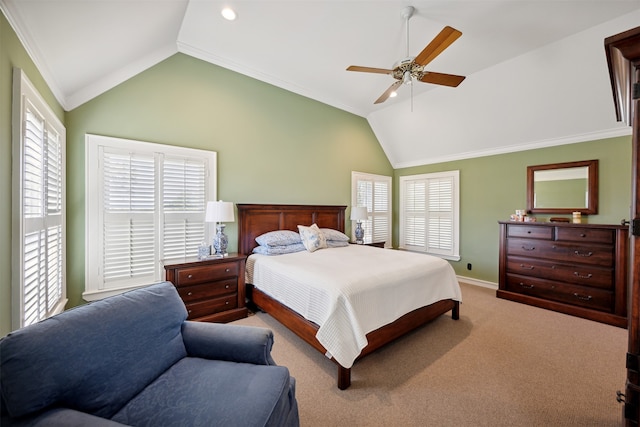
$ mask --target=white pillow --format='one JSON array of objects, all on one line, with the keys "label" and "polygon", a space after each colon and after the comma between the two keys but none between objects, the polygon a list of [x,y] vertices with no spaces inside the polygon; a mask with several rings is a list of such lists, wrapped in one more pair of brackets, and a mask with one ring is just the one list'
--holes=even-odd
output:
[{"label": "white pillow", "polygon": [[326,239],[324,235],[320,230],[316,224],[310,226],[306,226],[298,225],[299,232],[302,242],[307,250],[310,252],[313,252],[319,249],[326,248],[327,244]]},{"label": "white pillow", "polygon": [[327,241],[336,241],[347,242],[350,240],[348,236],[341,232],[337,230],[328,228],[323,228],[319,229],[323,232]]}]

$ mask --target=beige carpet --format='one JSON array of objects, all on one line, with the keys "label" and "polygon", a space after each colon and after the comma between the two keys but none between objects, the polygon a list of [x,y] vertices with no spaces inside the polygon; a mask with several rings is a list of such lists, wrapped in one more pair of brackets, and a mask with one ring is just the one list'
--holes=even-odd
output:
[{"label": "beige carpet", "polygon": [[352,386],[343,392],[336,387],[336,366],[266,314],[260,313],[233,323],[266,327],[274,330],[275,342],[272,354],[277,363],[288,367],[297,381],[297,396],[302,426],[622,426],[622,406],[616,400],[616,390],[624,390],[627,341],[626,330],[496,298],[493,290],[462,284],[463,298],[460,320],[454,322],[448,314],[359,361],[352,370]]}]

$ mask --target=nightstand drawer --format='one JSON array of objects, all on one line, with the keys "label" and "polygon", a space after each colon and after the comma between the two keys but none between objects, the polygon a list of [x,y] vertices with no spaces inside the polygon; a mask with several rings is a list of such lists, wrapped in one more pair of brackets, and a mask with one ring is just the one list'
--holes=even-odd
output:
[{"label": "nightstand drawer", "polygon": [[177,279],[175,285],[179,287],[217,280],[230,277],[237,277],[239,272],[238,269],[238,263],[234,262],[229,262],[212,265],[202,266],[181,269],[177,273]]},{"label": "nightstand drawer", "polygon": [[212,314],[226,311],[237,307],[237,294],[233,294],[228,296],[187,304],[186,307],[188,314],[188,319],[192,319]]},{"label": "nightstand drawer", "polygon": [[179,293],[185,304],[200,300],[214,298],[229,294],[235,294],[237,291],[237,279],[235,278],[225,280],[190,286],[182,286],[177,288]]}]

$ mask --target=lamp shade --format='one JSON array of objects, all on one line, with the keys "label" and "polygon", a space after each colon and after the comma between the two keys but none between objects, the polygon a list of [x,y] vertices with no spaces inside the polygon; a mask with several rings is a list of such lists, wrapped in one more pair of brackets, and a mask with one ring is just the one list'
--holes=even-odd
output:
[{"label": "lamp shade", "polygon": [[366,207],[353,207],[351,210],[351,214],[350,219],[352,220],[363,221],[368,219],[368,211]]},{"label": "lamp shade", "polygon": [[235,220],[234,215],[234,208],[232,202],[225,202],[221,201],[208,201],[207,203],[205,215],[205,222],[232,222]]}]

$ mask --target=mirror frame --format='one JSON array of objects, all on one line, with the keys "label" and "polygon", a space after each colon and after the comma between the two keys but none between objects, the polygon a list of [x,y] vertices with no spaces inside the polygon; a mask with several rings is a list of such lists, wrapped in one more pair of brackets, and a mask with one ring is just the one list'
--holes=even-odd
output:
[{"label": "mirror frame", "polygon": [[[527,212],[534,214],[540,213],[551,214],[570,214],[574,212],[580,212],[585,215],[593,214],[597,214],[598,210],[598,160],[588,160],[586,161],[567,162],[561,163],[531,166],[527,166]],[[534,172],[536,171],[582,167],[588,167],[588,193],[587,207],[537,208],[534,207]]]}]

